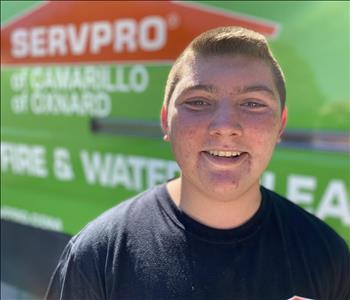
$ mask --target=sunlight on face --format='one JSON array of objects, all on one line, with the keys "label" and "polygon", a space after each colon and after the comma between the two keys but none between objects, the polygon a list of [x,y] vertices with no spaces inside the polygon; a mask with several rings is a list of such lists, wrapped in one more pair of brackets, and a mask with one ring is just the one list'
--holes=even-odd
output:
[{"label": "sunlight on face", "polygon": [[182,171],[182,179],[184,184],[203,193],[217,197],[224,197],[245,191],[252,188],[259,188],[259,179],[271,158],[272,153],[286,122],[281,116],[281,106],[270,68],[263,61],[243,56],[225,56],[213,57],[199,57],[189,62],[184,68],[183,75],[175,89],[169,104],[167,124],[162,124],[167,130],[175,157]]}]

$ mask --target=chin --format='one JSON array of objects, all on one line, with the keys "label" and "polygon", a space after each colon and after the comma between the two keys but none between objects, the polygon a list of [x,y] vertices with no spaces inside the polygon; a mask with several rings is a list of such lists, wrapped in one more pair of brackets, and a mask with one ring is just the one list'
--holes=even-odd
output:
[{"label": "chin", "polygon": [[241,184],[240,180],[235,180],[229,179],[221,180],[223,179],[217,180],[210,180],[206,186],[207,187],[209,187],[209,189],[213,195],[218,196],[226,196],[226,197],[239,191]]},{"label": "chin", "polygon": [[211,178],[208,178],[203,186],[205,187],[209,194],[212,194],[216,198],[220,198],[225,199],[232,200],[232,197],[237,197],[243,194],[249,190],[255,188],[259,189],[259,179],[249,181],[245,180],[240,176],[225,176],[211,176]]}]

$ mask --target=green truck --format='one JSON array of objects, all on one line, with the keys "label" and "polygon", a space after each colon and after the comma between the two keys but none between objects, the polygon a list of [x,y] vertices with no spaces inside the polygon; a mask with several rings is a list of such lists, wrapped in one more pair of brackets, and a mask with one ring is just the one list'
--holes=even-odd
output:
[{"label": "green truck", "polygon": [[349,30],[350,5],[345,1],[191,1],[187,2],[87,1],[48,2],[36,1],[1,1],[1,276],[2,284],[18,292],[16,298],[42,297],[58,258],[67,241],[90,221],[107,209],[135,194],[178,175],[179,169],[173,158],[168,144],[162,141],[159,123],[159,115],[167,74],[173,61],[190,40],[201,32],[214,27],[229,25],[244,26],[265,34],[286,75],[289,118],[286,131],[267,170],[261,179],[262,184],[281,193],[328,223],[350,244],[350,153]]}]

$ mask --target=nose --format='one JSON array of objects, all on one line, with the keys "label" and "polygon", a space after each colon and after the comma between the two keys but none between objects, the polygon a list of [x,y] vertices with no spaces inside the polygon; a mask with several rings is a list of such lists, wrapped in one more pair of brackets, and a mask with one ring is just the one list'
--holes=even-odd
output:
[{"label": "nose", "polygon": [[217,136],[238,136],[242,135],[243,130],[241,124],[241,118],[239,114],[234,107],[224,105],[217,108],[209,125],[209,134]]}]

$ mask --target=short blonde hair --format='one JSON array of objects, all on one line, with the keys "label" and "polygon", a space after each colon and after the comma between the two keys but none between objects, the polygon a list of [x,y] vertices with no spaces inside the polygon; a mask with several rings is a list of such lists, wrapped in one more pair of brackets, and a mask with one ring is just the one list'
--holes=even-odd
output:
[{"label": "short blonde hair", "polygon": [[284,107],[286,99],[285,77],[279,64],[273,55],[270,49],[267,41],[265,37],[257,32],[240,27],[229,26],[216,28],[205,32],[196,37],[185,49],[176,60],[169,73],[165,89],[164,101],[163,105],[168,108],[171,97],[177,84],[180,80],[182,73],[182,68],[189,56],[202,56],[204,57],[220,55],[243,55],[260,59],[267,63],[271,69],[275,84],[277,88],[282,108]]}]

